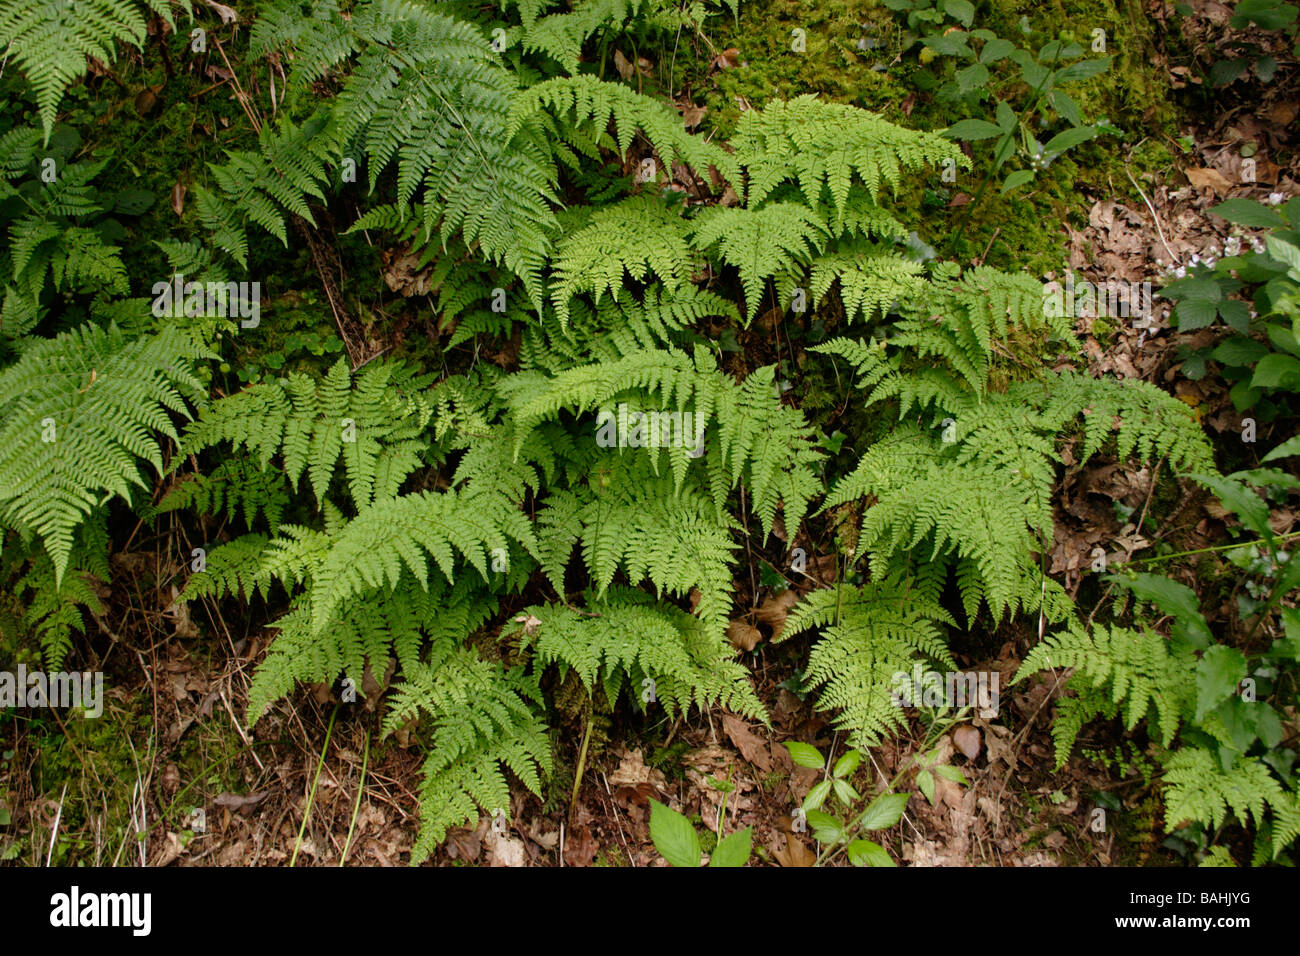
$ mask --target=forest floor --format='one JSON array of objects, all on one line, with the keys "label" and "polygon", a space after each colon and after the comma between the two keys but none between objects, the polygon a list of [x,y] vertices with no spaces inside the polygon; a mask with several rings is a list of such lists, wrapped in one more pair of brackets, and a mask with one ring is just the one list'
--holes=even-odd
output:
[{"label": "forest floor", "polygon": [[[31,807],[19,832],[48,835],[61,828],[60,851],[92,863],[135,861],[151,865],[403,865],[417,831],[418,745],[401,731],[381,741],[376,702],[340,705],[329,687],[306,688],[276,706],[252,731],[242,724],[249,679],[269,640],[257,622],[223,620],[212,606],[177,603],[180,562],[164,530],[139,529],[130,546],[114,555],[116,581],[162,581],[157,588],[107,591],[99,631],[112,642],[101,660],[111,688],[101,720],[64,723],[55,715],[1,744],[12,807]],[[736,606],[750,608],[732,627],[772,721],[767,727],[718,712],[660,721],[574,709],[558,722],[556,771],[543,802],[519,788],[505,827],[485,815],[476,829],[455,829],[431,861],[439,865],[663,865],[648,833],[649,798],[659,799],[716,831],[725,804],[725,832],[752,825],[757,858],[784,866],[811,866],[818,846],[791,816],[820,773],[794,765],[783,742],[800,741],[839,754],[843,741],[798,687],[797,669],[804,643],[771,644],[800,590],[771,591],[752,564],[741,569]],[[926,734],[920,726],[865,755],[863,777],[891,778],[924,752],[961,768],[969,787],[938,779],[933,802],[917,795],[896,834],[903,861],[915,865],[1175,865],[1181,860],[1163,832],[1160,803],[1141,749],[1124,743],[1120,725],[1085,730],[1074,757],[1056,771],[1050,717],[1059,682],[1048,674],[1011,687],[1023,655],[1039,635],[1031,620],[1003,626],[985,643],[986,655],[959,664],[1001,675],[1001,710],[995,719],[976,718],[959,733]],[[1300,162],[1294,150],[1300,99],[1294,84],[1270,86],[1268,96],[1233,101],[1214,116],[1181,109],[1174,123],[1177,162],[1148,171],[1116,163],[1105,186],[1080,190],[1074,217],[1046,238],[1062,263],[1096,280],[1154,281],[1153,262],[1182,263],[1224,247],[1228,227],[1205,212],[1227,195],[1300,195]],[[1075,592],[1095,547],[1109,548],[1112,563],[1162,540],[1181,553],[1211,546],[1225,537],[1224,515],[1207,496],[1151,470],[1097,457],[1067,469],[1056,496],[1056,534],[1047,569]],[[1200,344],[1210,330],[1183,334],[1170,327],[1167,303],[1157,299],[1156,319],[1149,329],[1083,315],[1075,323],[1091,371],[1173,387],[1182,349]],[[1242,426],[1221,382],[1178,379],[1175,389],[1217,436],[1230,436]],[[1287,168],[1260,160],[1253,188],[1243,190],[1239,145],[1247,141],[1271,157],[1291,156]],[[1195,2],[1194,28],[1212,31],[1226,7]],[[1184,66],[1156,60],[1173,90],[1192,82]],[[1089,826],[1094,808],[1126,808],[1100,833]],[[1215,600],[1231,600],[1191,576],[1212,623]],[[811,563],[808,584],[834,582],[835,568]],[[104,807],[103,815],[66,813],[70,786],[84,807]],[[56,764],[41,755],[56,735],[69,741]],[[22,852],[26,862],[43,861],[47,847],[32,840]],[[62,798],[43,783],[62,771],[67,778]],[[573,782],[585,734],[589,737],[581,781]],[[1284,534],[1297,526],[1292,513],[1274,530]],[[124,838],[142,828],[147,839]]]}]

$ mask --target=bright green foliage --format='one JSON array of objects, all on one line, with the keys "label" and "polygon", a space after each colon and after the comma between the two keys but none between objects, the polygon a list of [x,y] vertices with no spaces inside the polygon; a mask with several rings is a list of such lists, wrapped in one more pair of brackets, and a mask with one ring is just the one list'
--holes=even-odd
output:
[{"label": "bright green foliage", "polygon": [[191,362],[204,354],[184,332],[168,328],[153,336],[129,339],[115,326],[104,328],[87,325],[53,339],[32,342],[17,362],[0,372],[0,521],[39,533],[53,561],[56,582],[61,582],[69,561],[75,529],[92,511],[114,495],[130,500],[132,486],[149,488],[138,467],[141,459],[163,471],[162,449],[155,435],[178,438],[171,414],[190,417],[186,400],[200,402],[204,390],[191,371]]},{"label": "bright green foliage", "polygon": [[[75,4],[60,0],[3,0],[0,4],[0,47],[25,75],[37,102],[48,141],[57,113],[59,103],[66,89],[87,71],[87,56],[111,63],[114,58],[115,41],[142,47],[146,32],[146,11],[158,15],[174,26],[169,0],[78,0]],[[193,11],[188,0],[179,0],[179,5],[188,12]]]},{"label": "bright green foliage", "polygon": [[943,580],[924,575],[915,579],[896,576],[874,580],[860,588],[845,586],[815,590],[793,610],[781,634],[780,641],[822,627],[824,632],[812,649],[804,679],[808,685],[823,688],[818,704],[821,709],[837,709],[836,726],[848,733],[851,747],[867,747],[879,743],[880,737],[901,727],[905,719],[903,708],[895,699],[897,673],[911,677],[914,662],[934,662],[954,667],[942,626],[956,623],[938,601]]},{"label": "bright green foliage", "polygon": [[[1197,821],[1216,828],[1223,826],[1229,809],[1241,822],[1252,816],[1257,824],[1263,820],[1266,807],[1279,806],[1294,812],[1276,779],[1261,760],[1245,757],[1229,768],[1224,768],[1211,750],[1189,746],[1180,750],[1170,758],[1165,775],[1166,828],[1170,830],[1187,821]],[[1278,842],[1276,846],[1279,850],[1286,843]]]},{"label": "bright green foliage", "polygon": [[592,292],[597,307],[603,294],[616,295],[623,289],[625,274],[635,281],[645,282],[652,272],[670,294],[678,292],[689,279],[693,268],[693,255],[686,238],[686,224],[682,218],[650,196],[640,195],[602,208],[592,214],[590,224],[570,232],[557,244],[552,294],[555,310],[563,326],[568,324],[570,299],[579,292]]},{"label": "bright green foliage", "polygon": [[552,772],[551,746],[544,725],[533,710],[542,698],[535,679],[479,658],[473,651],[446,640],[433,641],[427,660],[405,673],[406,681],[398,691],[385,728],[390,730],[418,712],[428,715],[430,751],[422,769],[424,779],[419,791],[422,827],[412,851],[412,865],[423,861],[445,838],[447,828],[474,820],[480,811],[509,813],[510,790],[502,768],[506,768],[537,796],[543,795],[539,772]]},{"label": "bright green foliage", "polygon": [[[1037,608],[1042,587],[1056,589],[1025,561],[1037,538],[1051,538],[1050,497],[1060,459],[1057,445],[1081,423],[1083,440],[1074,455],[1080,461],[1099,451],[1113,431],[1120,456],[1137,455],[1149,461],[1166,455],[1175,468],[1190,469],[1209,464],[1209,450],[1190,409],[1146,383],[1099,380],[1069,372],[1049,374],[1042,379],[1014,383],[1001,392],[986,392],[994,336],[1000,337],[1018,317],[1032,328],[1032,311],[1025,304],[988,309],[975,295],[988,295],[996,281],[972,282],[965,309],[941,313],[928,329],[921,320],[899,323],[904,332],[881,347],[839,338],[816,349],[848,359],[861,373],[859,387],[871,390],[866,404],[897,398],[902,415],[918,409],[926,424],[905,423],[868,449],[853,472],[835,484],[827,498],[826,508],[872,495],[877,501],[864,515],[860,547],[870,551],[873,569],[885,568],[899,551],[921,548],[927,560],[955,556],[966,612],[973,617],[982,598],[997,618],[1008,610]],[[915,352],[926,359],[915,369]]]},{"label": "bright green foliage", "polygon": [[107,537],[102,524],[90,522],[82,526],[66,574],[57,582],[52,560],[33,542],[24,542],[21,536],[11,531],[0,532],[0,581],[6,594],[12,595],[14,607],[0,602],[0,637],[12,641],[25,633],[34,636],[42,649],[45,663],[50,670],[60,670],[72,645],[74,632],[85,634],[83,607],[96,616],[105,612],[95,586],[107,581],[110,572],[106,555]]},{"label": "bright green foliage", "polygon": [[1195,688],[1188,676],[1196,669],[1195,655],[1188,646],[1175,646],[1157,632],[1144,628],[1140,630],[1097,624],[1090,631],[1075,621],[1067,629],[1047,636],[1026,656],[1014,681],[1019,681],[1036,671],[1051,668],[1075,668],[1067,687],[1080,689],[1080,696],[1060,701],[1061,713],[1053,727],[1058,769],[1066,763],[1080,727],[1098,715],[1121,715],[1129,730],[1146,718],[1168,746],[1194,701]]},{"label": "bright green foliage", "polygon": [[455,233],[526,279],[536,299],[541,261],[556,223],[547,202],[552,198],[544,155],[538,149],[514,144],[508,129],[512,90],[510,75],[493,61],[487,42],[474,26],[404,0],[374,0],[358,4],[344,17],[334,2],[318,5],[312,16],[303,16],[301,5],[290,0],[264,19],[254,37],[254,49],[268,54],[286,47],[295,51],[295,67],[289,79],[292,99],[312,95],[312,83],[329,74],[342,83],[342,89],[301,126],[287,120],[262,134],[260,152],[233,152],[227,165],[212,168],[217,191],[197,190],[200,213],[216,240],[242,263],[247,259],[246,223],[252,221],[284,240],[288,213],[314,223],[308,203],[341,186],[350,169],[358,172],[364,159],[372,190],[387,167],[396,163],[398,198],[405,205],[420,191],[426,239],[436,231],[445,245]]},{"label": "bright green foliage", "polygon": [[258,469],[254,463],[244,458],[231,458],[220,463],[211,473],[187,476],[175,485],[155,509],[157,513],[191,510],[204,514],[223,515],[228,519],[241,518],[250,529],[261,513],[273,532],[280,523],[283,512],[289,503],[284,476],[276,471]]},{"label": "bright green foliage", "polygon": [[797,203],[774,203],[759,209],[714,207],[701,214],[694,238],[700,248],[707,249],[716,245],[723,261],[738,268],[745,295],[748,317],[752,319],[759,307],[765,282],[775,275],[794,272],[797,266],[806,265],[816,251],[820,250],[825,228],[813,211]]},{"label": "bright green foliage", "polygon": [[897,189],[905,169],[938,164],[948,158],[965,167],[970,164],[957,146],[938,135],[907,130],[887,122],[875,114],[848,105],[825,103],[811,95],[802,95],[788,102],[772,101],[762,109],[744,112],[731,141],[739,161],[748,174],[747,201],[751,208],[767,199],[785,180],[795,180],[807,206],[818,205],[826,192],[836,208],[845,208],[855,176],[866,186],[874,202],[884,185]]},{"label": "bright green foliage", "polygon": [[296,488],[305,470],[318,503],[324,499],[340,457],[344,462],[351,501],[358,507],[393,497],[407,476],[421,463],[419,438],[432,412],[418,390],[427,381],[399,363],[374,362],[353,375],[341,359],[320,382],[302,373],[291,373],[285,383],[269,382],[251,386],[215,404],[186,430],[183,449],[190,455],[227,442],[254,454],[259,469],[265,470],[276,453],[282,456],[284,472]]},{"label": "bright green foliage", "polygon": [[[821,457],[800,414],[782,404],[776,393],[771,368],[757,369],[739,386],[717,369],[712,358],[701,349],[692,357],[664,349],[633,353],[616,362],[572,368],[552,377],[524,374],[514,375],[509,400],[516,423],[516,443],[534,425],[568,408],[580,413],[613,406],[623,396],[639,392],[645,396],[640,407],[672,412],[692,412],[697,429],[704,422],[708,486],[719,515],[731,490],[742,477],[764,531],[769,533],[779,504],[783,504],[787,531],[793,534],[805,514],[807,504],[819,485],[811,466]],[[674,447],[669,450],[676,484],[680,488],[692,460],[687,447]]]},{"label": "bright green foliage", "polygon": [[[512,107],[511,130],[517,130],[524,139],[566,165],[577,165],[578,154],[594,158],[598,146],[626,156],[639,130],[658,155],[656,177],[680,162],[702,172],[711,164],[727,179],[737,179],[738,168],[734,157],[721,148],[685,131],[680,115],[660,101],[634,92],[629,86],[602,81],[588,74],[545,80],[517,93]],[[608,132],[611,125],[616,132],[612,138]]]},{"label": "bright green foliage", "polygon": [[746,670],[722,635],[705,627],[698,617],[632,588],[614,587],[603,596],[589,594],[581,610],[558,603],[527,608],[515,619],[523,623],[523,646],[535,648],[540,665],[560,664],[573,670],[591,693],[599,686],[612,706],[626,686],[634,703],[642,710],[657,701],[673,716],[694,705],[701,708],[720,706],[751,717],[764,717],[764,709],[749,684]]},{"label": "bright green foliage", "polygon": [[36,326],[46,306],[42,295],[50,285],[57,291],[99,291],[121,294],[127,292],[127,275],[117,249],[107,241],[94,220],[105,212],[92,181],[107,165],[102,161],[72,161],[78,139],[62,126],[52,142],[43,148],[41,131],[20,125],[0,137],[0,211],[0,225],[7,233],[8,243],[0,252],[0,282],[5,287],[0,311],[0,339],[16,339]]}]

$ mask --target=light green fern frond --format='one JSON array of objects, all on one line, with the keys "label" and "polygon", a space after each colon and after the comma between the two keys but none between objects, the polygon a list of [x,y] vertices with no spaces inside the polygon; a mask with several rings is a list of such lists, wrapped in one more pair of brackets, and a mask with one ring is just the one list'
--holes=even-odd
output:
[{"label": "light green fern frond", "polygon": [[859,588],[845,586],[811,592],[791,613],[778,640],[782,641],[814,629],[825,629],[811,650],[804,682],[821,689],[818,709],[839,712],[834,724],[848,733],[850,746],[863,748],[877,744],[882,736],[902,726],[905,718],[897,675],[903,674],[910,683],[914,662],[935,662],[954,668],[942,625],[956,625],[931,590],[904,576],[873,581]]},{"label": "light green fern frond", "polygon": [[179,438],[170,413],[190,417],[188,402],[200,403],[205,391],[190,369],[192,360],[207,355],[186,333],[168,328],[155,335],[128,340],[117,327],[88,326],[31,344],[16,363],[0,372],[0,520],[30,528],[42,536],[60,582],[67,567],[75,529],[93,509],[114,495],[130,500],[131,486],[148,487],[138,468],[141,459],[163,472],[162,449],[155,435]]}]

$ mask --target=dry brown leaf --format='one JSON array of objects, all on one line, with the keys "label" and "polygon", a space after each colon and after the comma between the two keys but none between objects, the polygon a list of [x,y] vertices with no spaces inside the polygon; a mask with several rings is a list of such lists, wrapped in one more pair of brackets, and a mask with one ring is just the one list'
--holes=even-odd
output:
[{"label": "dry brown leaf", "polygon": [[563,855],[567,866],[587,866],[594,860],[598,853],[599,848],[588,827],[580,825],[566,833]]},{"label": "dry brown leaf", "polygon": [[979,731],[974,726],[964,725],[955,729],[952,735],[954,745],[968,759],[974,761],[980,753],[982,737]]},{"label": "dry brown leaf", "polygon": [[782,632],[788,614],[798,602],[798,594],[790,588],[778,594],[768,597],[755,611],[755,619],[760,623],[768,625],[772,631],[772,639],[776,640]]},{"label": "dry brown leaf", "polygon": [[637,787],[643,784],[649,784],[660,790],[666,789],[667,783],[665,775],[660,771],[645,764],[642,751],[636,750],[623,752],[618,768],[607,776],[610,786],[618,787],[622,786]]},{"label": "dry brown leaf", "polygon": [[1223,194],[1233,188],[1233,184],[1216,169],[1209,167],[1195,169],[1187,169],[1185,173],[1189,181],[1198,188],[1212,188],[1216,193]]},{"label": "dry brown leaf", "polygon": [[726,635],[731,644],[738,649],[746,652],[751,651],[762,639],[762,634],[757,628],[736,619],[729,624]]},{"label": "dry brown leaf", "polygon": [[802,841],[792,836],[786,836],[784,846],[773,850],[773,856],[782,867],[813,867],[816,862],[816,854]]},{"label": "dry brown leaf", "polygon": [[767,743],[752,732],[747,724],[733,715],[724,714],[722,720],[724,731],[743,757],[764,773],[769,773],[772,768],[771,754]]},{"label": "dry brown leaf", "polygon": [[615,48],[614,55],[614,61],[616,68],[622,79],[627,80],[634,74],[635,68],[630,60],[620,51]]}]

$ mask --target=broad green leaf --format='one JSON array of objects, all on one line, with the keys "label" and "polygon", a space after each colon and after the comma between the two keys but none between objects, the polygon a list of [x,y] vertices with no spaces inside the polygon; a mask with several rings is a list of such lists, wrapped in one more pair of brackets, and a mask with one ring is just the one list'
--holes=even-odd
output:
[{"label": "broad green leaf", "polygon": [[673,867],[700,867],[702,848],[694,828],[686,817],[663,804],[651,798],[650,835],[657,850]]},{"label": "broad green leaf", "polygon": [[1215,475],[1201,474],[1191,474],[1192,478],[1213,492],[1227,509],[1233,512],[1245,527],[1268,541],[1272,541],[1273,535],[1269,521],[1269,506],[1254,490],[1239,482]]},{"label": "broad green leaf", "polygon": [[934,768],[934,772],[945,779],[964,786],[969,786],[969,782],[959,768],[949,765],[944,764]]},{"label": "broad green leaf", "polygon": [[1175,617],[1175,636],[1180,636],[1194,647],[1203,648],[1213,643],[1213,635],[1205,618],[1200,610],[1198,597],[1190,587],[1163,576],[1149,573],[1141,573],[1133,577],[1123,574],[1110,575],[1109,579],[1130,591],[1140,600],[1152,603],[1163,613]]},{"label": "broad green leaf", "polygon": [[[863,813],[860,825],[864,830],[878,830],[890,828],[901,819],[909,797],[907,793],[887,793],[879,796],[872,801]],[[931,780],[931,790],[934,785]]]},{"label": "broad green leaf", "polygon": [[916,780],[919,788],[930,804],[933,805],[935,801],[935,784],[932,774],[927,770],[923,770],[918,773]]},{"label": "broad green leaf", "polygon": [[1216,645],[1203,653],[1196,670],[1197,701],[1196,706],[1196,720],[1200,721],[1220,704],[1234,694],[1240,681],[1246,674],[1246,661],[1243,655],[1235,649],[1222,645]]},{"label": "broad green leaf", "polygon": [[1083,126],[1066,130],[1054,136],[1044,145],[1044,154],[1062,153],[1071,148],[1096,137],[1097,131],[1096,126]]},{"label": "broad green leaf", "polygon": [[829,814],[818,810],[811,810],[806,813],[807,822],[813,829],[814,838],[821,843],[834,844],[842,841],[844,837],[843,829],[839,822]]},{"label": "broad green leaf", "polygon": [[1212,208],[1208,211],[1232,223],[1257,228],[1277,228],[1286,226],[1286,222],[1275,212],[1256,201],[1243,198],[1231,198]]},{"label": "broad green leaf", "polygon": [[860,750],[850,750],[843,754],[835,764],[832,775],[837,778],[844,778],[854,773],[860,764],[861,756]]},{"label": "broad green leaf", "polygon": [[752,850],[752,839],[753,827],[747,827],[720,840],[710,858],[709,867],[743,867],[748,860]]},{"label": "broad green leaf", "polygon": [[1005,58],[1017,48],[1012,42],[1002,38],[996,38],[988,41],[982,49],[979,56],[979,62],[986,64],[995,63]]},{"label": "broad green leaf", "polygon": [[1274,353],[1266,356],[1257,364],[1251,383],[1252,388],[1277,388],[1300,389],[1300,360],[1292,356]]},{"label": "broad green leaf", "polygon": [[786,742],[785,745],[790,753],[792,759],[796,765],[807,768],[820,770],[824,768],[826,762],[818,750],[810,745],[800,742]]},{"label": "broad green leaf", "polygon": [[1003,195],[1033,180],[1035,173],[1031,170],[1016,170],[1009,174],[1003,184],[1001,190]]},{"label": "broad green leaf", "polygon": [[1292,437],[1266,454],[1262,460],[1265,462],[1295,455],[1300,455],[1300,434]]},{"label": "broad green leaf", "polygon": [[805,798],[802,805],[803,809],[807,812],[819,809],[824,803],[832,788],[832,781],[828,780],[824,780],[813,787]]},{"label": "broad green leaf", "polygon": [[948,128],[943,134],[946,138],[973,141],[991,138],[1001,135],[1002,130],[996,125],[985,120],[975,119],[965,119]]},{"label": "broad green leaf", "polygon": [[897,865],[885,849],[878,844],[868,840],[859,839],[851,842],[846,849],[849,860],[854,866],[863,867],[896,867]]},{"label": "broad green leaf", "polygon": [[1269,353],[1269,348],[1262,343],[1243,336],[1235,336],[1220,343],[1210,354],[1211,358],[1223,364],[1231,366],[1252,366]]},{"label": "broad green leaf", "polygon": [[1059,84],[1087,80],[1104,72],[1110,67],[1113,57],[1107,56],[1098,58],[1081,60],[1055,71],[1053,78],[1054,83]]},{"label": "broad green leaf", "polygon": [[844,780],[836,779],[832,781],[833,783],[833,789],[839,801],[847,806],[857,802],[860,797],[856,790]]}]

